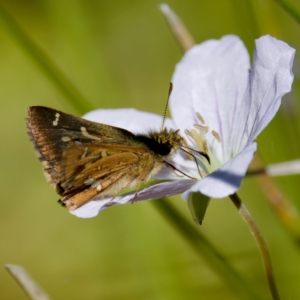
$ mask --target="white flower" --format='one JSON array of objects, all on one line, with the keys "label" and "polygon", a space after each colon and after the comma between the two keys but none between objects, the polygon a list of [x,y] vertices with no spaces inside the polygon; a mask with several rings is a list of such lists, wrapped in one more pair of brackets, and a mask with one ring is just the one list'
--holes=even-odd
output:
[{"label": "white flower", "polygon": [[[172,80],[174,88],[170,100],[170,108],[173,120],[167,119],[166,126],[172,128],[179,128],[181,134],[185,137],[191,148],[200,151],[206,151],[210,158],[211,164],[197,155],[197,162],[201,172],[200,176],[195,161],[187,159],[179,152],[171,163],[180,170],[197,178],[197,181],[177,176],[168,169],[163,169],[156,177],[162,179],[175,179],[175,181],[160,183],[139,191],[136,201],[155,199],[175,194],[182,193],[183,199],[187,199],[191,193],[200,193],[209,198],[223,198],[236,192],[239,187],[256,150],[257,146],[254,140],[274,117],[280,105],[282,96],[290,91],[293,78],[291,70],[295,51],[285,43],[269,36],[264,36],[257,40],[252,66],[250,67],[249,56],[245,47],[238,37],[232,35],[228,35],[219,40],[209,40],[190,49],[177,66]],[[160,130],[163,117],[130,109],[119,110],[97,110],[87,114],[85,118],[95,121],[121,127],[137,133],[146,132],[150,129],[155,130]],[[108,198],[104,200],[94,200],[71,212],[80,217],[92,217],[98,214],[102,209],[115,204],[122,204],[130,202],[133,192],[129,194],[117,197],[112,201]]]}]

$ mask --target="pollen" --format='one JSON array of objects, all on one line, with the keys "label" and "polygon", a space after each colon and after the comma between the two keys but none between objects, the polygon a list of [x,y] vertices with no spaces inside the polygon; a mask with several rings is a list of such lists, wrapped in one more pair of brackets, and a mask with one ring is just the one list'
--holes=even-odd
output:
[{"label": "pollen", "polygon": [[215,153],[214,145],[213,141],[215,140],[219,143],[221,143],[221,138],[218,132],[214,130],[210,130],[210,128],[208,125],[204,125],[205,121],[201,114],[197,111],[196,114],[198,121],[197,123],[193,124],[194,129],[185,129],[185,133],[188,138],[193,142],[197,149],[197,150],[202,151],[206,154],[211,156]]},{"label": "pollen", "polygon": [[207,140],[203,140],[203,150],[205,154],[207,154],[209,149],[208,147],[208,143]]},{"label": "pollen", "polygon": [[196,112],[197,117],[202,124],[205,124],[205,121],[201,114],[198,112]]},{"label": "pollen", "polygon": [[206,134],[208,132],[209,128],[208,126],[198,125],[200,124],[194,124],[194,127],[198,129],[203,133]]},{"label": "pollen", "polygon": [[101,150],[101,156],[102,158],[107,157],[107,153],[104,149],[102,152]]},{"label": "pollen", "polygon": [[212,134],[220,144],[221,140],[219,133],[214,130],[212,130]]}]

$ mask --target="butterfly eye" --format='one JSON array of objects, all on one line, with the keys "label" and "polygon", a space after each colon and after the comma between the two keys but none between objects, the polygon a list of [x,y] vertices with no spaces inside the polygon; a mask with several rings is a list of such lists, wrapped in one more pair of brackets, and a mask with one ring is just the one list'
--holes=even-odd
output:
[{"label": "butterfly eye", "polygon": [[157,149],[159,154],[163,156],[167,155],[171,152],[172,148],[170,144],[167,141],[166,143],[160,144],[158,149]]}]

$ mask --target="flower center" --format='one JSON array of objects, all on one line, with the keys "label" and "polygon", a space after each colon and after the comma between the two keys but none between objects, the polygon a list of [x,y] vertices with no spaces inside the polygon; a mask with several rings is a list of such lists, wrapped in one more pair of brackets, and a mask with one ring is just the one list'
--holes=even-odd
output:
[{"label": "flower center", "polygon": [[195,150],[202,151],[210,157],[210,164],[204,159],[200,159],[199,160],[197,156],[197,162],[200,168],[200,172],[201,172],[200,176],[205,177],[214,171],[222,165],[216,154],[216,146],[221,143],[221,138],[218,132],[214,130],[210,130],[209,126],[205,125],[205,120],[199,112],[196,112],[196,115],[200,123],[201,124],[194,124],[194,129],[185,129],[185,133],[195,148]]}]

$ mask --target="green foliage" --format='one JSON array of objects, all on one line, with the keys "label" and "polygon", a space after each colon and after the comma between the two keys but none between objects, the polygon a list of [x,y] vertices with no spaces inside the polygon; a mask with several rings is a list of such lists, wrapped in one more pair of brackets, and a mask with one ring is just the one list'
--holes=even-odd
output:
[{"label": "green foliage", "polygon": [[[56,204],[57,196],[43,178],[41,168],[26,134],[26,107],[33,105],[45,105],[79,115],[90,107],[105,108],[130,107],[162,114],[165,106],[166,94],[173,71],[182,54],[174,41],[154,0],[94,1],[65,0],[15,1],[2,0],[1,4],[26,34],[43,52],[54,69],[58,68],[72,84],[69,91],[75,97],[80,96],[82,107],[70,105],[70,98],[36,60],[41,59],[26,49],[24,43],[18,39],[4,17],[0,17],[0,91],[1,111],[0,124],[1,144],[0,151],[1,163],[0,174],[1,190],[0,229],[0,299],[28,299],[3,269],[6,263],[22,265],[53,299],[237,299],[231,288],[205,258],[201,257],[157,212],[149,202],[108,208],[96,218],[85,220],[76,218]],[[300,49],[300,25],[274,1],[227,0],[205,1],[184,1],[174,0],[168,3],[181,17],[197,42],[231,33],[240,35],[251,53],[254,46],[254,39],[264,34],[270,34],[285,41],[295,48]],[[247,283],[264,298],[269,297],[265,276],[256,246],[245,225],[228,199],[211,201],[202,227],[193,224],[186,202],[174,196],[171,201],[194,228],[209,239]],[[257,222],[269,246],[280,293],[283,299],[299,299],[300,252],[273,213],[255,179],[245,179],[240,195]],[[274,120],[258,139],[259,151],[267,164],[299,157],[300,122],[299,99],[299,57],[296,53],[294,90],[285,99],[281,109]],[[276,182],[290,201],[300,210],[298,199],[299,176],[277,178]],[[199,253],[202,245],[198,241]]]}]

